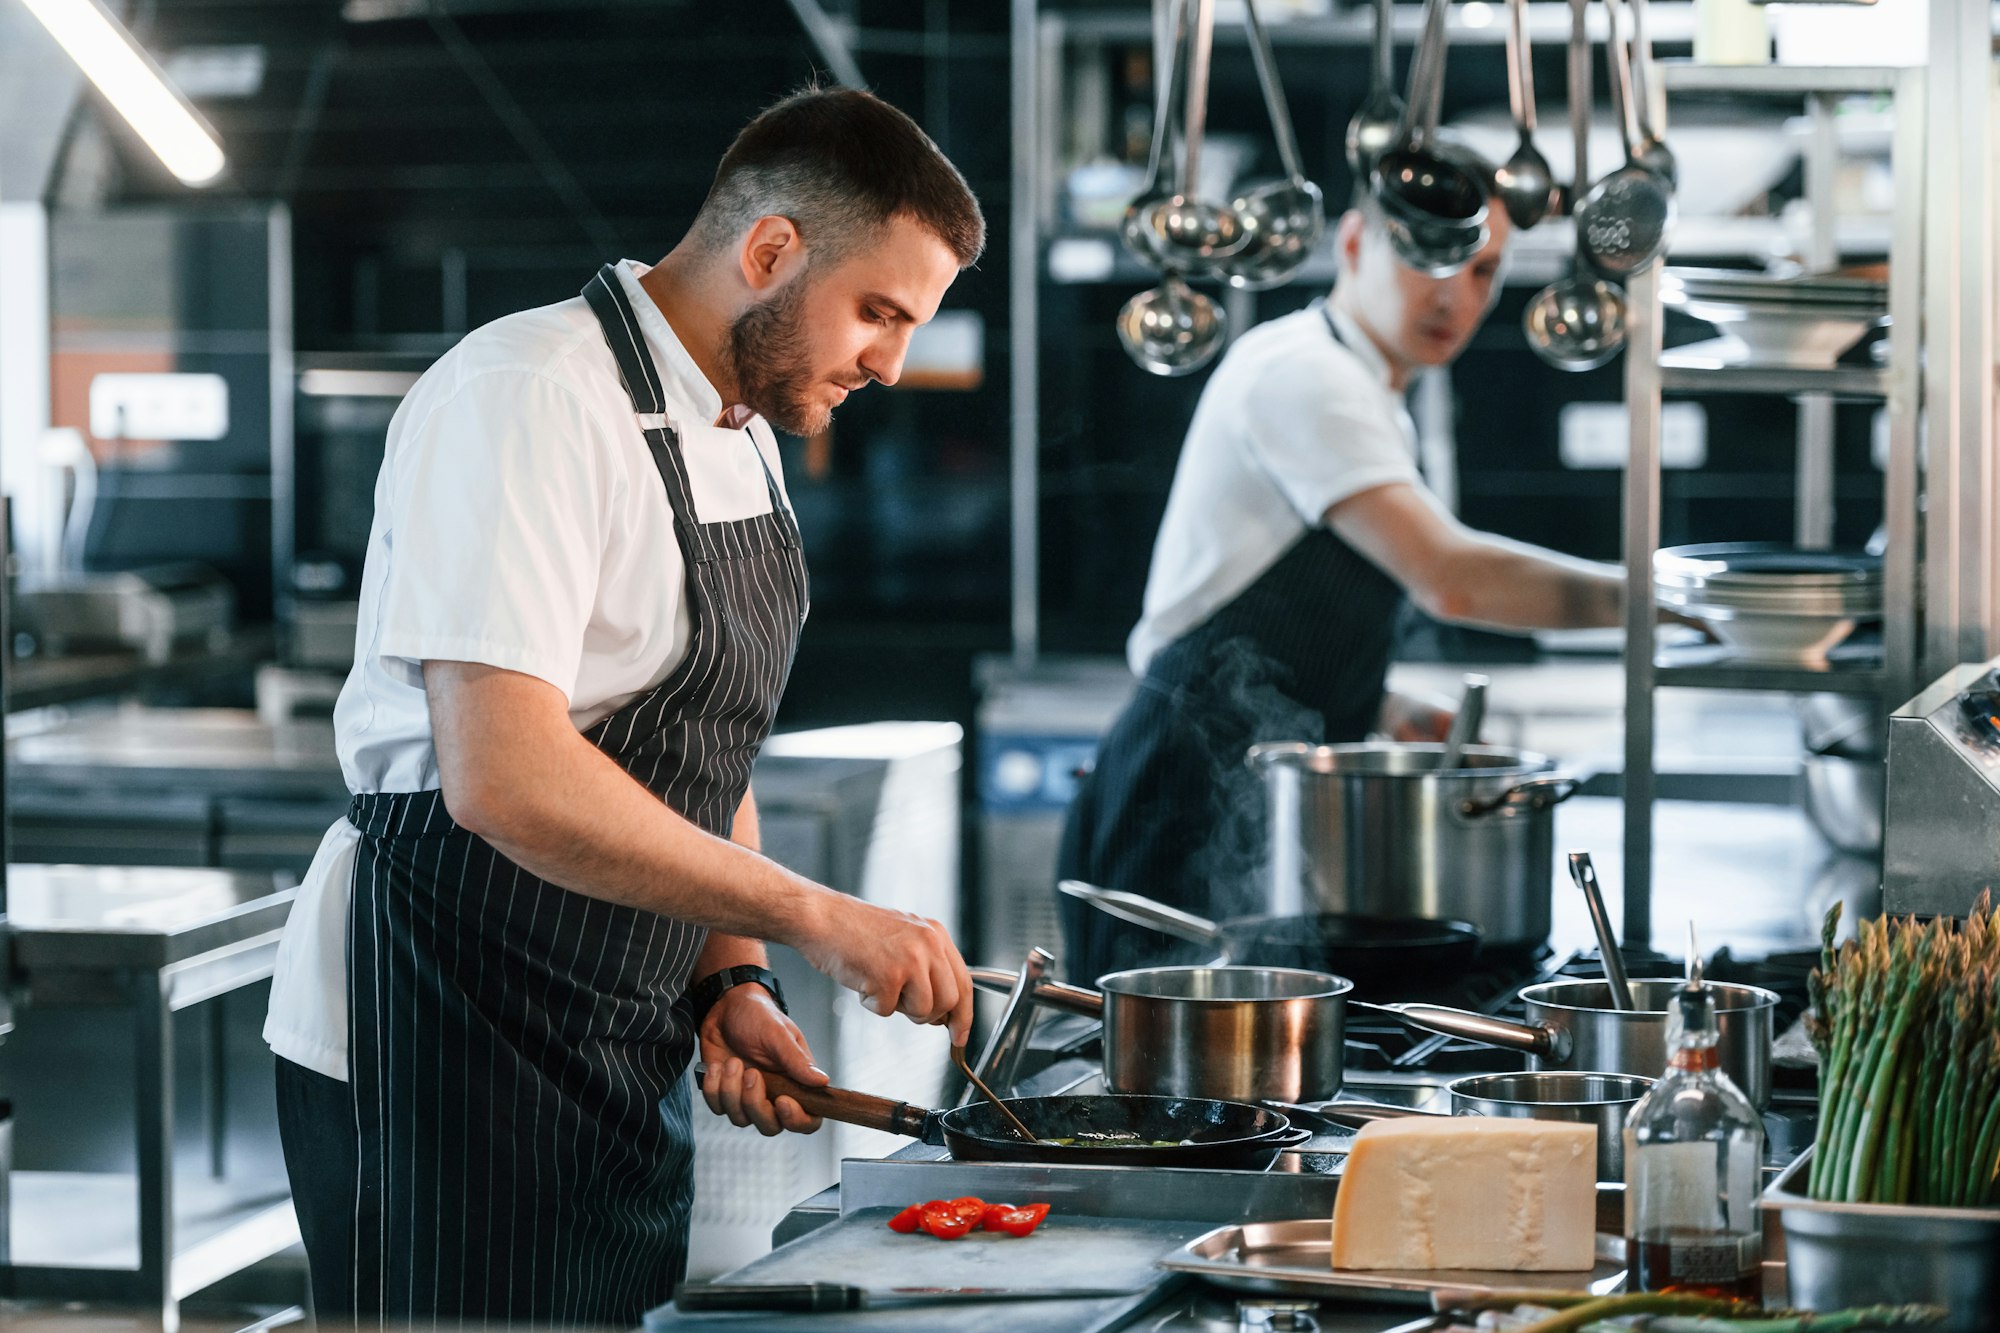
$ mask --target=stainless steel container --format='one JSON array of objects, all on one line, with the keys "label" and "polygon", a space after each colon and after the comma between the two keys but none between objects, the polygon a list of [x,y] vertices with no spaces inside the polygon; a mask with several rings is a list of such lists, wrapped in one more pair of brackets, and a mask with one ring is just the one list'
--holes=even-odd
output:
[{"label": "stainless steel container", "polygon": [[1954,1333],[1996,1333],[2000,1328],[2000,1209],[1931,1207],[1823,1202],[1810,1199],[1805,1192],[1810,1151],[1787,1168],[1762,1195],[1762,1207],[1778,1212],[1785,1240],[1789,1304],[1805,1310],[1824,1311],[1871,1305],[1933,1304],[1951,1312],[1942,1328]]},{"label": "stainless steel container", "polygon": [[1881,758],[1855,758],[1832,754],[1807,754],[1802,761],[1805,784],[1805,810],[1814,825],[1833,847],[1850,855],[1875,856],[1881,853],[1886,781],[1886,766]]},{"label": "stainless steel container", "polygon": [[[1607,983],[1594,981],[1559,981],[1527,986],[1520,993],[1528,1021],[1518,1023],[1467,1010],[1413,1003],[1364,1007],[1389,1011],[1422,1029],[1527,1053],[1533,1068],[1623,1073],[1655,1077],[1667,1067],[1670,1000],[1685,984],[1675,979],[1633,979],[1630,983],[1637,1011],[1614,1010]],[[1760,1111],[1768,1107],[1771,1097],[1770,1061],[1778,995],[1762,988],[1710,982],[1716,1005],[1721,1067]]]},{"label": "stainless steel container", "polygon": [[[1508,1073],[1465,1076],[1447,1084],[1453,1115],[1471,1115],[1588,1124],[1597,1129],[1596,1171],[1599,1182],[1624,1182],[1623,1129],[1627,1114],[1653,1085],[1654,1079],[1635,1075],[1575,1072]],[[1443,1113],[1375,1103],[1338,1102],[1325,1106],[1301,1108],[1280,1107],[1296,1120],[1316,1118],[1344,1125],[1358,1125],[1374,1119]]]},{"label": "stainless steel container", "polygon": [[1341,1088],[1346,997],[1353,983],[1331,974],[1291,969],[1243,967],[1158,967],[1117,972],[1102,977],[1104,1070],[1107,1084],[1114,1092],[1195,1097],[1231,1101],[1312,1101],[1332,1098]]},{"label": "stainless steel container", "polygon": [[1576,780],[1555,774],[1553,762],[1539,754],[1503,747],[1469,746],[1461,769],[1440,772],[1441,744],[1367,743],[1315,746],[1297,742],[1255,745],[1247,759],[1262,776],[1266,793],[1270,870],[1268,912],[1320,911],[1465,920],[1481,928],[1488,948],[1535,947],[1545,942],[1550,930],[1554,806],[1574,792]]}]

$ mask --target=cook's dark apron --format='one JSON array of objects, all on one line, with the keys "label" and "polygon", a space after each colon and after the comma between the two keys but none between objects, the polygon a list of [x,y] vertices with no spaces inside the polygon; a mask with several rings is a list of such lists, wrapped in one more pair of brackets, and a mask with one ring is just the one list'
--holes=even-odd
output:
[{"label": "cook's dark apron", "polygon": [[[1244,763],[1249,746],[1266,740],[1335,743],[1363,739],[1376,724],[1405,595],[1400,585],[1323,524],[1315,523],[1241,594],[1154,655],[1130,702],[1108,732],[1069,810],[1059,853],[1059,876],[1145,895],[1205,916],[1223,918],[1267,910],[1260,872],[1267,859],[1264,799],[1259,779]],[[1058,893],[1066,974],[1084,984],[1119,968],[1208,959],[1216,953],[1113,918],[1080,901]],[[1322,305],[1328,328],[1340,339],[1338,328]]]},{"label": "cook's dark apron", "polygon": [[[353,1258],[354,1309],[372,1316],[635,1325],[683,1276],[693,1187],[690,1102],[683,1078],[697,1039],[682,997],[707,934],[704,928],[566,890],[537,879],[452,822],[437,791],[356,796],[349,817],[363,834],[354,877],[350,933],[351,1077],[360,1145]],[[766,468],[772,511],[749,519],[703,524],[695,512],[678,434],[665,422],[663,386],[613,268],[606,265],[583,291],[612,349],[670,503],[685,567],[691,635],[685,658],[661,684],[584,733],[637,780],[701,829],[727,837],[787,678],[806,605],[806,577],[797,528]]]}]

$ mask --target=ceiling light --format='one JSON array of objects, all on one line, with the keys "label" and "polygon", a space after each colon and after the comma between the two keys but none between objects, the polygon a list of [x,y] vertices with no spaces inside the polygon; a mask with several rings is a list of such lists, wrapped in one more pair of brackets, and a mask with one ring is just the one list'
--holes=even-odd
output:
[{"label": "ceiling light", "polygon": [[73,59],[98,90],[175,176],[188,185],[204,185],[218,178],[226,162],[223,153],[211,131],[123,27],[97,0],[23,0],[26,6]]}]

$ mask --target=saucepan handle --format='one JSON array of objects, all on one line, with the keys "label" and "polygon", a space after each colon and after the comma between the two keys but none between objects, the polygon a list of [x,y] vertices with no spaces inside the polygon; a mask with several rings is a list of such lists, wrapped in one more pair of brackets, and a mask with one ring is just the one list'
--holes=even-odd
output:
[{"label": "saucepan handle", "polygon": [[1461,820],[1471,821],[1492,817],[1509,817],[1550,809],[1572,797],[1584,782],[1580,776],[1566,774],[1550,774],[1520,781],[1490,796],[1468,798],[1456,804],[1455,813]]},{"label": "saucepan handle", "polygon": [[[1036,984],[1032,996],[1034,1003],[1092,1018],[1102,1018],[1103,998],[1099,992],[1058,982],[1043,981]],[[1017,982],[1018,974],[1004,969],[976,966],[968,969],[976,986],[1004,994],[1010,994]]]},{"label": "saucepan handle", "polygon": [[1290,1115],[1302,1114],[1309,1118],[1343,1128],[1358,1128],[1375,1120],[1416,1116],[1433,1116],[1441,1114],[1404,1106],[1356,1101],[1344,1101],[1297,1107],[1279,1104],[1279,1109]]},{"label": "saucepan handle", "polygon": [[1571,1043],[1569,1031],[1545,1025],[1516,1023],[1479,1012],[1421,1003],[1371,1004],[1349,1001],[1350,1007],[1389,1014],[1414,1027],[1452,1037],[1525,1053],[1533,1057],[1561,1063],[1569,1058]]},{"label": "saucepan handle", "polygon": [[1112,917],[1175,937],[1198,943],[1213,943],[1221,937],[1221,929],[1216,922],[1140,895],[1120,890],[1103,888],[1073,879],[1064,879],[1057,885],[1062,893],[1086,902]]},{"label": "saucepan handle", "polygon": [[1294,1125],[1266,1142],[1275,1142],[1282,1150],[1300,1146],[1315,1137],[1314,1131],[1304,1126]]}]

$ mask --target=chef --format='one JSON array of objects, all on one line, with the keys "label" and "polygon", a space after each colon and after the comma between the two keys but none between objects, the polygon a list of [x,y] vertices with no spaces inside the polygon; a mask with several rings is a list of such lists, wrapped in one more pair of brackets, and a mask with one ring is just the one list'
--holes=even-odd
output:
[{"label": "chef", "polygon": [[335,709],[338,750],[353,802],[319,847],[282,945],[265,1035],[277,1054],[283,1145],[321,1317],[635,1324],[683,1274],[693,1185],[686,1069],[699,1049],[709,1109],[768,1134],[818,1127],[792,1099],[768,1097],[759,1068],[823,1085],[759,941],[786,943],[874,1010],[968,1034],[972,995],[964,964],[942,925],[824,889],[760,856],[749,771],[775,713],[807,607],[806,573],[771,428],[814,435],[854,389],[897,380],[911,334],[983,248],[984,220],[962,177],[911,119],[866,92],[805,90],[756,117],[730,147],[690,231],[660,263],[606,263],[573,300],[505,317],[468,335],[418,381],[391,421],[363,580],[356,660]]},{"label": "chef", "polygon": [[[1059,858],[1060,876],[1143,894],[1208,917],[1265,911],[1258,871],[1265,857],[1261,791],[1243,756],[1258,741],[1352,742],[1378,729],[1402,739],[1439,739],[1450,718],[1443,710],[1384,691],[1399,616],[1408,601],[1440,620],[1504,629],[1617,625],[1622,615],[1620,571],[1465,528],[1423,483],[1405,394],[1418,373],[1453,361],[1481,324],[1497,296],[1510,227],[1502,209],[1489,210],[1490,241],[1466,266],[1446,278],[1427,277],[1398,260],[1372,200],[1342,216],[1335,233],[1338,275],[1331,297],[1252,329],[1236,340],[1205,386],[1184,440],[1128,654],[1139,688],[1108,734],[1069,811]],[[1078,979],[1182,956],[1165,938],[1059,894],[1067,974]]]}]

